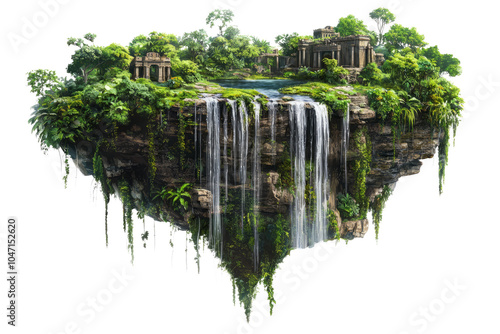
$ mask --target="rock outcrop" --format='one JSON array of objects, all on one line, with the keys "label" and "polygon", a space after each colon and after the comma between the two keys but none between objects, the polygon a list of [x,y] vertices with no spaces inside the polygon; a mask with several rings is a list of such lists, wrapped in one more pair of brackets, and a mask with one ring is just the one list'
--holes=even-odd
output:
[{"label": "rock outcrop", "polygon": [[[186,101],[187,106],[171,108],[149,124],[139,121],[129,126],[104,132],[106,143],[99,148],[106,176],[116,191],[120,179],[127,178],[130,182],[131,197],[136,209],[150,206],[156,190],[165,189],[175,189],[186,183],[191,184],[189,210],[177,210],[167,201],[163,201],[155,211],[145,211],[156,219],[169,219],[181,228],[188,229],[188,220],[196,216],[208,218],[213,194],[207,188],[206,170],[207,107],[204,99]],[[393,134],[390,124],[381,124],[374,111],[369,108],[366,96],[352,95],[350,107],[350,134],[363,130],[359,137],[351,135],[348,154],[349,165],[360,157],[357,140],[364,144],[371,142],[371,160],[370,169],[366,176],[366,195],[372,202],[386,184],[393,187],[400,177],[418,173],[421,165],[421,159],[430,158],[435,154],[439,133],[431,128],[422,120],[416,121],[413,131],[402,135],[393,142]],[[260,119],[261,150],[259,155],[261,160],[260,201],[256,204],[260,212],[268,215],[287,214],[293,201],[293,190],[285,185],[281,174],[289,161],[290,120],[289,115],[290,102],[280,101],[277,108],[274,132],[271,128],[270,112],[266,107],[262,108]],[[330,146],[329,151],[330,207],[335,208],[336,194],[343,191],[343,170],[340,166],[341,128],[341,113],[334,113],[330,118]],[[226,147],[221,139],[221,169],[225,178],[220,185],[228,184],[228,192],[241,192],[242,186],[233,182],[237,177],[235,168],[237,162],[230,152],[233,146],[231,123],[229,118]],[[70,149],[74,161],[83,174],[88,175],[93,173],[92,163],[95,150],[89,143],[81,143]],[[340,234],[347,239],[365,236],[369,222],[365,220],[340,222]],[[252,165],[253,125],[251,118],[249,131],[248,168]],[[227,100],[219,98],[221,125],[227,113]],[[348,170],[348,188],[352,189],[357,181],[353,172]],[[306,103],[306,112],[310,112],[312,107]],[[248,181],[245,190],[251,192]],[[150,139],[154,137],[154,145],[150,145]],[[273,131],[275,139],[270,138]]]}]

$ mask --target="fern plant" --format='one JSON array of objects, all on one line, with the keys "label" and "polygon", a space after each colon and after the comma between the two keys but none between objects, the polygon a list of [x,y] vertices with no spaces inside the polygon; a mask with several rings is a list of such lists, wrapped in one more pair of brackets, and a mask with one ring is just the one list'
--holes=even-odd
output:
[{"label": "fern plant", "polygon": [[344,218],[348,219],[353,218],[359,215],[359,206],[355,199],[351,196],[348,194],[341,194],[337,195],[338,203],[337,207],[340,213],[342,218]]},{"label": "fern plant", "polygon": [[182,209],[187,210],[188,206],[188,198],[192,198],[188,191],[192,185],[191,183],[184,183],[181,187],[168,190],[164,188],[154,197],[156,198],[160,197],[163,200],[169,200],[174,207],[175,210]]}]

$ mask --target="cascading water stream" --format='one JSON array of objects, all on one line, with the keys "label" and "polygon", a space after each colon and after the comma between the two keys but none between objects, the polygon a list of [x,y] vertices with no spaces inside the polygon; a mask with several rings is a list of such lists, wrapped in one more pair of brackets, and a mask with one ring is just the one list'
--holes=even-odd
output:
[{"label": "cascading water stream", "polygon": [[273,165],[275,164],[276,160],[276,145],[277,147],[276,138],[276,116],[278,103],[274,100],[272,100],[268,102],[269,115],[271,132],[272,155],[272,161]]},{"label": "cascading water stream", "polygon": [[[314,149],[314,167],[313,188],[316,196],[314,212],[315,210],[312,232],[312,242],[315,243],[327,239],[327,218],[326,220],[328,197],[329,193],[328,172],[329,135],[329,129],[328,112],[325,105],[316,103],[310,103],[314,108],[314,130],[313,128],[315,146]],[[313,151],[310,152],[312,156]]]},{"label": "cascading water stream", "polygon": [[342,129],[342,143],[341,148],[342,152],[341,157],[342,155],[342,162],[344,169],[344,192],[347,193],[348,178],[347,175],[347,153],[349,146],[349,139],[350,135],[349,131],[350,113],[350,107],[348,103],[347,106],[344,117],[343,116]]},{"label": "cascading water stream", "polygon": [[290,102],[289,116],[290,118],[290,150],[292,166],[292,173],[295,186],[295,194],[291,210],[291,220],[292,246],[296,248],[303,248],[307,246],[306,215],[305,190],[306,182],[305,168],[306,152],[306,117],[305,104],[302,102]]},{"label": "cascading water stream", "polygon": [[[296,101],[290,103],[290,150],[292,165],[292,174],[295,186],[295,194],[291,209],[292,246],[296,248],[303,248],[327,238],[327,222],[326,215],[329,190],[328,185],[328,164],[329,130],[328,113],[326,107],[318,103],[310,103],[314,112],[306,116],[305,102]],[[312,165],[309,180],[309,189],[313,190],[314,196],[308,195],[311,202],[308,215],[306,203],[306,188],[306,142],[308,128],[310,132],[311,158]],[[308,217],[313,221],[308,225]]]},{"label": "cascading water stream", "polygon": [[254,270],[256,273],[259,263],[259,239],[258,228],[259,224],[258,217],[258,207],[260,199],[260,187],[261,171],[260,148],[260,103],[254,103],[254,110],[255,114],[254,123],[254,139],[253,152],[252,173],[251,177],[252,181],[253,197],[253,204],[254,222],[253,226],[254,238],[254,245],[253,254],[254,266]]},{"label": "cascading water stream", "polygon": [[239,105],[236,101],[229,101],[232,111],[232,122],[233,132],[232,155],[234,176],[235,184],[239,183],[241,186],[241,227],[243,230],[244,218],[245,194],[247,175],[248,138],[249,135],[248,130],[248,115],[246,106],[244,101],[241,101]]},{"label": "cascading water stream", "polygon": [[[198,128],[197,124],[200,122],[197,117],[197,107],[195,102],[194,107],[194,120],[195,124],[194,129],[194,158],[195,166],[202,162],[197,160],[198,156],[198,151],[197,153],[198,147]],[[199,179],[198,178],[198,168],[195,168],[194,175],[195,180]]]},{"label": "cascading water stream", "polygon": [[207,167],[207,187],[212,195],[210,220],[209,225],[209,239],[214,248],[220,247],[220,256],[222,259],[222,224],[220,210],[220,181],[221,177],[220,154],[220,112],[217,98],[209,97],[205,99],[207,107],[207,128],[208,132],[207,145],[207,157],[206,161]]},{"label": "cascading water stream", "polygon": [[[294,199],[291,206],[292,247],[297,248],[304,248],[327,238],[327,208],[329,189],[328,160],[329,146],[329,122],[327,109],[324,105],[314,102],[308,102],[307,110],[305,101],[290,102],[289,114],[290,122],[290,154],[294,184]],[[243,229],[244,217],[249,213],[245,209],[245,202],[249,141],[249,116],[244,102],[228,101],[231,111],[231,116],[227,109],[220,110],[218,100],[214,98],[205,98],[207,106],[207,155],[206,164],[207,186],[212,195],[209,235],[210,243],[222,251],[222,224],[220,194],[220,186],[225,187],[227,197],[229,178],[228,144],[229,140],[229,121],[232,126],[232,144],[231,157],[233,162],[234,180],[233,185],[241,185],[241,225]],[[253,149],[251,153],[251,186],[253,193],[253,234],[254,240],[253,257],[254,269],[257,270],[259,263],[259,239],[258,228],[261,173],[261,160],[260,105],[255,102],[253,106],[255,111]],[[276,114],[278,103],[273,101],[269,103],[270,108],[271,140],[275,141]],[[348,131],[343,131],[343,153],[347,150]],[[220,173],[223,165],[223,177]],[[306,171],[307,164],[310,168]]]},{"label": "cascading water stream", "polygon": [[[229,173],[228,166],[227,146],[228,142],[228,112],[227,107],[228,106],[224,105],[224,113],[223,111],[224,117],[223,129],[224,143],[224,147],[223,151],[224,159],[224,172],[225,194],[225,204],[227,204],[228,198],[228,171]],[[227,206],[225,205],[224,205],[224,209]],[[224,210],[225,213],[225,209]]]}]

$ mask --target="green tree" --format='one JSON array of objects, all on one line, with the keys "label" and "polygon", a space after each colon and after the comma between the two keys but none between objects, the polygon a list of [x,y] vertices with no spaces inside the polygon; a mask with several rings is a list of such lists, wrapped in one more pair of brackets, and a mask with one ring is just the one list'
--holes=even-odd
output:
[{"label": "green tree", "polygon": [[147,36],[141,34],[141,35],[134,37],[134,38],[129,44],[129,53],[133,56],[141,56],[145,55],[145,52],[147,52],[148,38]]},{"label": "green tree", "polygon": [[254,58],[260,55],[261,49],[254,44],[252,44],[252,40],[250,37],[241,35],[229,40],[221,36],[219,36],[213,39],[209,47],[207,55],[211,63],[206,66],[212,64],[219,69],[223,70],[236,69],[242,68],[250,64]]},{"label": "green tree", "polygon": [[346,17],[340,18],[338,23],[336,27],[335,26],[335,31],[339,33],[341,37],[352,35],[363,35],[368,34],[368,30],[362,20],[357,19],[353,15],[349,15]]},{"label": "green tree", "polygon": [[234,13],[230,10],[223,10],[217,9],[211,12],[210,12],[206,20],[206,24],[213,28],[217,21],[219,24],[218,26],[219,30],[219,36],[223,36],[224,29],[232,20],[234,16]]},{"label": "green tree", "polygon": [[395,21],[395,15],[385,8],[378,8],[374,10],[369,14],[371,19],[375,20],[375,21],[377,25],[377,29],[379,33],[378,37],[378,41],[377,45],[379,45],[383,43],[383,32],[386,25],[390,23]]},{"label": "green tree", "polygon": [[103,61],[98,67],[100,74],[103,75],[108,71],[113,68],[117,68],[121,70],[128,70],[131,60],[134,58],[130,56],[128,49],[120,45],[114,43],[102,49],[102,55]]},{"label": "green tree", "polygon": [[200,76],[198,65],[192,61],[188,60],[182,60],[184,61],[179,61],[172,64],[172,68],[176,76],[181,76],[185,82],[190,83],[198,82],[202,79],[201,74]]},{"label": "green tree", "polygon": [[230,48],[232,53],[234,54],[236,58],[243,62],[245,66],[252,62],[254,58],[260,56],[260,49],[252,43],[252,39],[247,36],[237,36],[237,37],[229,41]]},{"label": "green tree", "polygon": [[275,42],[281,47],[281,51],[284,56],[290,56],[295,53],[297,52],[298,44],[300,39],[311,39],[314,37],[312,36],[300,36],[296,33],[291,33],[293,34],[285,34],[279,35],[275,38]]},{"label": "green tree", "polygon": [[157,52],[170,58],[174,59],[178,57],[178,50],[179,44],[176,36],[172,34],[159,33],[155,32],[151,32],[149,35],[147,47],[147,52]]},{"label": "green tree", "polygon": [[272,52],[272,49],[269,42],[265,40],[261,40],[256,37],[251,37],[252,41],[252,44],[259,49],[259,54]]},{"label": "green tree", "polygon": [[226,38],[220,36],[213,39],[208,49],[208,57],[213,65],[218,68],[224,70],[231,68],[234,63],[235,58],[230,49],[229,43]]},{"label": "green tree", "polygon": [[134,56],[145,56],[147,52],[157,52],[168,57],[172,59],[178,58],[178,54],[179,42],[176,36],[172,34],[160,33],[153,31],[148,36],[140,35],[134,38],[129,45],[129,49],[130,53]]},{"label": "green tree", "polygon": [[229,26],[224,32],[224,33],[223,37],[227,39],[227,40],[231,40],[235,38],[240,35],[240,31],[237,27],[233,26]]},{"label": "green tree", "polygon": [[400,50],[409,47],[414,53],[418,49],[423,47],[428,44],[424,40],[424,35],[420,35],[415,28],[407,28],[402,26],[398,24],[394,24],[390,29],[383,37],[385,41],[385,46],[391,53],[395,50]]},{"label": "green tree", "polygon": [[28,84],[31,88],[31,92],[35,92],[37,96],[43,96],[46,91],[52,90],[60,85],[61,83],[58,78],[55,71],[39,69],[34,71],[30,71],[28,74]]},{"label": "green tree", "polygon": [[441,54],[437,46],[433,46],[425,49],[422,51],[422,55],[429,59],[435,62],[436,66],[440,68],[440,74],[444,73],[448,73],[450,76],[454,77],[460,75],[462,71],[460,64],[460,60],[454,57],[450,54]]},{"label": "green tree", "polygon": [[202,59],[206,53],[208,45],[208,36],[205,30],[202,29],[188,33],[185,33],[180,40],[180,44],[183,48],[181,58],[191,60],[191,61],[201,63]]},{"label": "green tree", "polygon": [[84,36],[84,39],[71,37],[67,42],[68,46],[75,46],[78,48],[71,57],[72,61],[67,68],[67,72],[77,77],[81,76],[85,84],[87,84],[89,74],[93,72],[98,66],[102,64],[104,60],[102,56],[102,52],[101,48],[88,44],[88,42],[93,43],[97,35],[94,34],[89,33]]}]

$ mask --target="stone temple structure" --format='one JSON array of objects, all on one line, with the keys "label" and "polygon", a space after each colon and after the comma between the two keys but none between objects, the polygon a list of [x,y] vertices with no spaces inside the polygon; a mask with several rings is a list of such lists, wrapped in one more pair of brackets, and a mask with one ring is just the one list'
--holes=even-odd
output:
[{"label": "stone temple structure", "polygon": [[325,67],[322,59],[336,59],[339,66],[357,71],[361,70],[368,64],[373,62],[380,66],[384,62],[384,58],[383,54],[375,53],[373,47],[370,43],[370,37],[366,35],[354,35],[342,37],[334,31],[333,27],[329,26],[314,30],[314,39],[300,39],[295,57],[290,57],[280,56],[276,50],[271,54],[264,54],[257,58],[257,62],[269,64],[268,59],[273,59],[273,66],[270,68],[272,72],[276,73],[282,70],[296,70],[301,67],[307,67],[313,70],[318,70]]},{"label": "stone temple structure", "polygon": [[323,58],[336,59],[339,66],[347,68],[363,68],[369,63],[374,62],[381,66],[383,59],[383,55],[375,53],[373,47],[370,43],[370,37],[365,35],[353,35],[344,37],[340,37],[330,25],[322,29],[318,29],[314,30],[314,39],[303,39],[299,41],[297,53],[297,67],[308,67],[312,69],[319,69],[324,67]]},{"label": "stone temple structure", "polygon": [[[291,67],[295,65],[295,58],[286,56],[279,55],[279,50],[275,49],[272,53],[264,53],[257,57],[255,61],[257,63],[263,64],[267,64],[272,73],[278,73],[282,68]],[[259,72],[265,69],[264,65],[259,67]]]},{"label": "stone temple structure", "polygon": [[135,57],[131,63],[131,67],[132,75],[133,79],[141,78],[145,78],[154,81],[162,82],[166,81],[170,79],[171,65],[170,59],[165,56],[160,56],[160,54],[156,52],[148,52],[145,57]]},{"label": "stone temple structure", "polygon": [[340,35],[333,30],[335,29],[331,26],[326,26],[324,29],[320,28],[319,29],[315,29],[313,35],[314,39],[321,39],[331,37],[339,37]]}]

